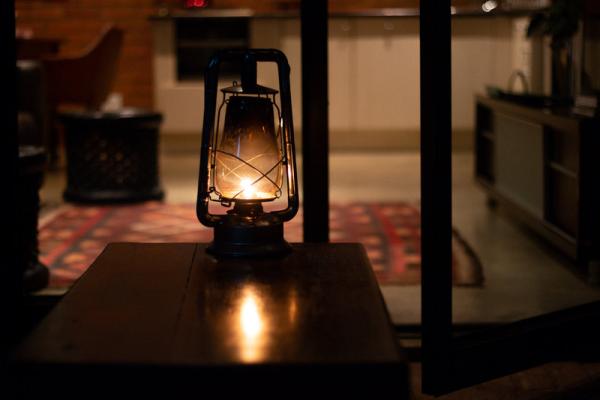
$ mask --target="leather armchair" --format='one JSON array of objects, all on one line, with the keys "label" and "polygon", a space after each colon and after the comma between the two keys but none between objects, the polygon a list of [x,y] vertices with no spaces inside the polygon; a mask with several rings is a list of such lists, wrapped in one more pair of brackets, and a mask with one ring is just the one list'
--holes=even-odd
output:
[{"label": "leather armchair", "polygon": [[40,63],[36,61],[27,60],[17,61],[18,97],[17,102],[18,114],[19,144],[42,147],[48,147],[48,122],[47,95],[43,69]]},{"label": "leather armchair", "polygon": [[80,53],[72,56],[60,56],[42,59],[47,85],[49,118],[50,123],[48,149],[51,163],[55,163],[58,158],[59,131],[57,125],[57,116],[60,108],[64,106],[75,107],[87,110],[98,110],[107,98],[112,88],[117,72],[118,62],[125,32],[111,24],[105,27],[96,40]]},{"label": "leather armchair", "polygon": [[19,162],[19,178],[17,188],[20,206],[18,210],[20,223],[17,234],[19,238],[18,244],[19,263],[23,272],[24,288],[27,291],[39,290],[47,286],[49,279],[49,271],[38,259],[39,252],[38,248],[37,229],[40,202],[39,191],[42,185],[46,160],[45,148],[48,141],[48,121],[46,88],[43,69],[38,61],[17,61],[17,80],[18,94],[17,98],[18,116]]}]

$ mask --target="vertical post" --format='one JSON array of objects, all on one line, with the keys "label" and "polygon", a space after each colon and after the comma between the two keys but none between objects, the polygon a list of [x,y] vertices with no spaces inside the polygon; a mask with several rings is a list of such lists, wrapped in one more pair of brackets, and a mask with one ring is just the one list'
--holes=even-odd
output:
[{"label": "vertical post", "polygon": [[422,383],[424,392],[432,394],[441,394],[448,387],[451,374],[451,347],[452,343],[451,230],[451,45],[450,0],[420,0],[420,81],[421,103],[421,194],[422,216]]},{"label": "vertical post", "polygon": [[329,213],[328,122],[328,19],[327,0],[301,0],[301,48],[302,70],[302,129],[304,229],[304,242],[327,242],[329,238]]},{"label": "vertical post", "polygon": [[255,57],[248,53],[243,56],[242,62],[241,83],[243,87],[248,88],[252,88],[256,87],[257,83],[257,63]]},{"label": "vertical post", "polygon": [[[2,260],[0,264],[0,309],[3,326],[1,337],[2,354],[0,367],[1,373],[5,372],[7,355],[21,332],[22,290],[22,272],[17,258],[17,234],[18,230],[17,209],[18,150],[17,139],[17,83],[16,55],[15,40],[15,15],[14,0],[0,1],[0,48],[2,52],[0,59],[1,100],[0,115],[0,129],[2,140],[0,159],[0,171],[2,182],[4,188],[0,203],[4,211],[2,220],[3,230],[7,235],[2,242]],[[1,393],[5,394],[8,389],[4,388]]]}]

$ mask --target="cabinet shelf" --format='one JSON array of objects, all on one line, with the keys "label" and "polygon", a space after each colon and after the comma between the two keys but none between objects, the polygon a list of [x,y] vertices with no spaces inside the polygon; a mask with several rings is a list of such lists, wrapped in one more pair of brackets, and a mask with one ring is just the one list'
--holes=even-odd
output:
[{"label": "cabinet shelf", "polygon": [[248,46],[248,40],[234,40],[218,39],[214,39],[210,41],[204,40],[181,40],[177,42],[177,48],[197,48],[202,49],[207,48],[211,49],[232,48],[242,48]]},{"label": "cabinet shelf", "polygon": [[[175,43],[177,74],[177,81],[203,81],[204,69],[212,56],[218,49],[249,48],[249,18],[207,18],[200,21],[189,19],[175,19]],[[225,63],[221,67],[221,74],[237,77],[238,66]]]},{"label": "cabinet shelf", "polygon": [[547,167],[565,176],[566,177],[577,180],[579,175],[575,172],[567,168],[560,164],[550,161],[552,162],[548,162]]},{"label": "cabinet shelf", "polygon": [[600,187],[596,184],[600,161],[595,153],[600,147],[600,120],[596,118],[582,118],[523,106],[482,96],[476,96],[476,179],[487,194],[505,207],[508,214],[524,223],[573,259],[585,269],[590,262],[600,260],[600,205]]}]

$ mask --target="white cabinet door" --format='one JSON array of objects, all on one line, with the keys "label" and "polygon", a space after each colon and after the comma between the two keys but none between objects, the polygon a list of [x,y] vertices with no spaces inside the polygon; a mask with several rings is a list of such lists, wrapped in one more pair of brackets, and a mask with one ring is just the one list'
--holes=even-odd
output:
[{"label": "white cabinet door", "polygon": [[540,218],[544,217],[544,180],[543,171],[544,165],[543,126],[500,113],[495,113],[494,122],[494,130],[496,137],[495,155],[496,165],[496,187],[500,193]]}]

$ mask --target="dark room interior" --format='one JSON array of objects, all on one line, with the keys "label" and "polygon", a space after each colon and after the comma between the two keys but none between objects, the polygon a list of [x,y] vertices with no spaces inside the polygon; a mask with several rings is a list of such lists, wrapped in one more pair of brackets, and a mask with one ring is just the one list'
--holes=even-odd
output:
[{"label": "dark room interior", "polygon": [[385,396],[401,399],[600,399],[600,187],[598,183],[600,140],[600,1],[582,0],[9,0],[0,4],[1,94],[3,197],[5,235],[1,285],[3,398],[104,398],[213,396],[267,398]]}]

